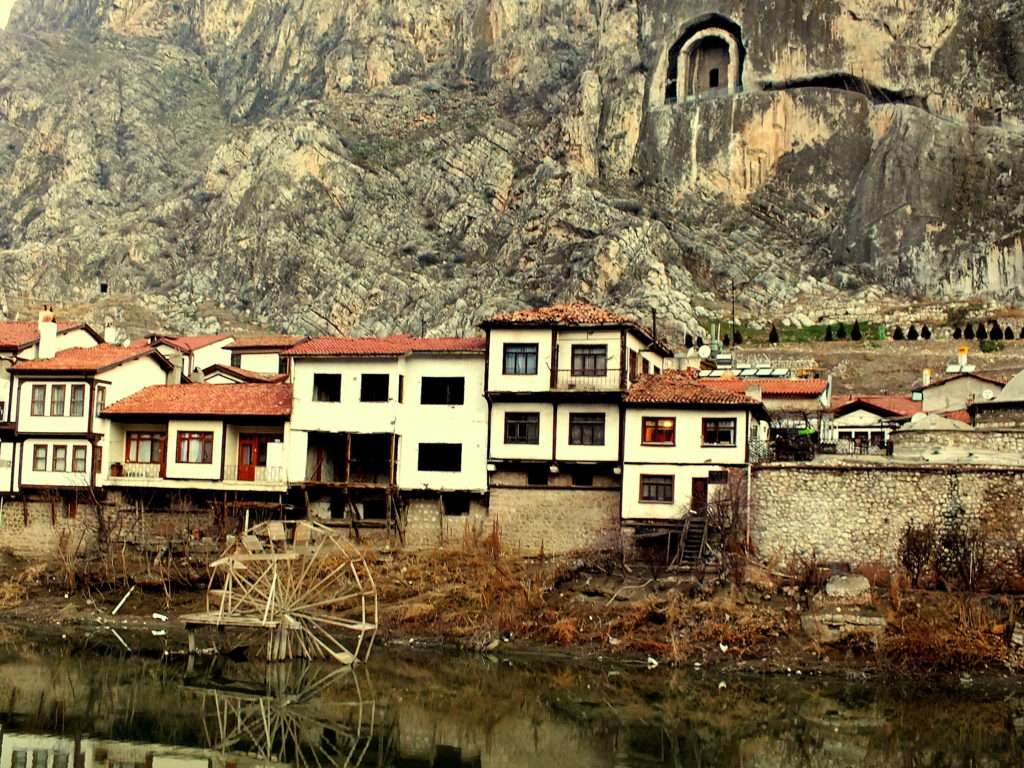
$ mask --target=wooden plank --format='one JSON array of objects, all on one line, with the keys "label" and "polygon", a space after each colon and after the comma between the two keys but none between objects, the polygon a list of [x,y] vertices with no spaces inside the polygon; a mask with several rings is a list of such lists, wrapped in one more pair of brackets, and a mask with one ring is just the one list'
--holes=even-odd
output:
[{"label": "wooden plank", "polygon": [[249,628],[266,628],[270,629],[277,628],[281,623],[277,620],[264,620],[257,617],[233,616],[227,616],[214,612],[202,612],[204,613],[186,614],[181,616],[180,620],[185,624],[186,628],[196,626],[240,627]]}]

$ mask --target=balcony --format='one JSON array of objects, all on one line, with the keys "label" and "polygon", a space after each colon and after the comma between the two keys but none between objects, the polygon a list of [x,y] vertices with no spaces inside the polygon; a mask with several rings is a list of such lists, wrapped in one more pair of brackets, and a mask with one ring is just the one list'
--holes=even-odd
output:
[{"label": "balcony", "polygon": [[284,483],[286,479],[285,468],[280,466],[260,466],[228,464],[224,468],[224,480],[232,482],[277,483]]},{"label": "balcony", "polygon": [[599,392],[618,391],[622,388],[622,369],[609,369],[591,372],[571,369],[558,369],[555,375],[555,389],[562,391]]},{"label": "balcony", "polygon": [[162,477],[162,465],[158,463],[136,463],[126,462],[120,465],[121,469],[119,474],[115,467],[119,465],[113,465],[111,469],[111,476],[135,479],[156,479]]}]

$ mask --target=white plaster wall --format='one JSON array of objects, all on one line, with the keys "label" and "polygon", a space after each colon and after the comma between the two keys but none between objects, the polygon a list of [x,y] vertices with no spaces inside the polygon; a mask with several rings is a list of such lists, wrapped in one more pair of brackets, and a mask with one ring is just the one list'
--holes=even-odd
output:
[{"label": "white plaster wall", "polygon": [[[168,422],[168,443],[166,467],[166,476],[170,479],[187,479],[216,480],[220,478],[224,457],[224,422],[209,420],[176,420]],[[193,432],[213,432],[213,445],[212,464],[201,464],[178,463],[177,456],[178,432]]]},{"label": "white plaster wall", "polygon": [[[15,386],[20,385],[18,412],[18,431],[23,432],[36,433],[40,432],[51,433],[84,433],[88,432],[90,408],[90,382],[84,378],[70,378],[59,381],[36,381],[16,377]],[[71,388],[74,384],[86,386],[85,407],[82,416],[70,417]],[[50,416],[52,389],[55,383],[65,385],[65,397],[64,416]],[[45,416],[31,416],[32,390],[34,386],[42,386],[46,389]]]},{"label": "white plaster wall", "polygon": [[308,446],[308,432],[296,429],[289,429],[286,457],[287,479],[290,484],[296,484],[303,483],[306,479],[306,473]]},{"label": "white plaster wall", "polygon": [[[572,368],[572,346],[577,345],[604,345],[607,349],[607,355],[608,381],[615,380],[610,389],[618,389],[618,381],[612,374],[622,369],[621,350],[622,339],[620,331],[616,329],[575,330],[561,330],[557,333],[556,342],[558,349],[557,364],[563,378],[568,375]],[[579,377],[585,380],[588,377]]]},{"label": "white plaster wall", "polygon": [[[412,356],[406,359],[405,402],[401,409],[398,430],[400,434],[399,449],[398,483],[402,489],[459,490],[485,491],[487,487],[487,431],[488,405],[483,392],[485,362],[483,356]],[[462,445],[461,472],[422,472],[417,468],[420,443],[458,443]],[[421,403],[422,378],[426,377],[462,377],[464,381],[464,403],[460,405],[425,405]]]},{"label": "white plaster wall", "polygon": [[[492,404],[491,411],[491,436],[490,455],[492,459],[544,460],[548,461],[552,460],[554,409],[553,404],[532,402],[512,403],[501,402]],[[539,441],[537,445],[509,444],[504,443],[505,431],[505,414],[509,412],[536,412],[540,414],[539,423]]]},{"label": "white plaster wall", "polygon": [[10,442],[5,442],[0,445],[0,493],[12,491],[12,470],[15,456],[14,443]]},{"label": "white plaster wall", "polygon": [[196,350],[192,354],[192,368],[198,368],[202,370],[212,365],[217,364],[230,365],[230,351],[224,348],[235,340],[231,337],[229,337]]},{"label": "white plaster wall", "polygon": [[[711,472],[727,468],[720,465],[683,466],[672,464],[626,464],[623,468],[622,507],[622,519],[678,519],[689,513],[692,496],[692,481],[696,478],[708,478]],[[668,475],[674,477],[674,498],[671,504],[640,501],[642,475]],[[716,491],[724,486],[711,484],[708,493],[709,500],[714,498]]]},{"label": "white plaster wall", "polygon": [[[615,404],[601,404],[559,403],[557,410],[556,454],[555,459],[565,461],[617,461],[619,457],[619,433],[620,425],[619,406]],[[603,413],[605,417],[605,442],[603,446],[570,445],[570,417],[571,413]]]},{"label": "white plaster wall", "polygon": [[[97,346],[95,338],[89,333],[82,329],[75,329],[62,333],[58,333],[56,340],[56,348],[58,352],[66,349],[75,348],[91,348]],[[33,345],[33,358],[37,353],[37,347]]]},{"label": "white plaster wall", "polygon": [[[657,408],[631,408],[627,406],[624,462],[663,464],[671,463],[684,464],[741,464],[746,462],[747,429],[747,413],[743,410],[712,410]],[[706,418],[736,418],[736,447],[702,447],[702,420]],[[645,446],[642,442],[642,421],[645,417],[676,418],[675,446]]]},{"label": "white plaster wall", "polygon": [[[550,389],[552,356],[551,342],[552,338],[551,329],[491,329],[488,348],[488,390],[504,392],[545,391]],[[503,375],[504,345],[507,343],[534,343],[538,345],[538,358],[537,373],[533,375]]]},{"label": "white plaster wall", "polygon": [[987,390],[996,395],[1003,389],[1001,385],[968,377],[961,377],[923,390],[923,409],[925,413],[950,411],[965,409],[971,400],[983,400],[982,394]]},{"label": "white plaster wall", "polygon": [[[300,359],[294,361],[294,374],[292,428],[311,431],[369,433],[389,433],[397,429],[400,407],[398,400],[399,375],[404,373],[404,363],[393,359],[354,358],[350,359]],[[385,402],[362,402],[360,398],[362,373],[389,373],[389,399]],[[314,374],[341,374],[341,402],[318,402],[313,399]]]},{"label": "white plaster wall", "polygon": [[244,352],[240,354],[240,367],[247,370],[260,373],[275,374],[279,373],[279,367],[280,353],[276,352]]}]

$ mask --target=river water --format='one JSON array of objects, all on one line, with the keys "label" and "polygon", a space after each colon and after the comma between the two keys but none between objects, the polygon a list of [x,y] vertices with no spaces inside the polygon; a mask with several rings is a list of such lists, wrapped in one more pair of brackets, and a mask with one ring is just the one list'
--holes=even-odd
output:
[{"label": "river water", "polygon": [[0,768],[244,768],[275,763],[299,766],[387,766],[508,768],[594,766],[653,767],[910,766],[1024,766],[1024,690],[1009,681],[898,684],[892,681],[814,677],[728,677],[694,671],[643,670],[604,665],[381,649],[360,669],[298,664],[268,666],[204,657],[189,667],[183,660],[140,656],[84,646],[30,644],[11,639],[0,646]]}]

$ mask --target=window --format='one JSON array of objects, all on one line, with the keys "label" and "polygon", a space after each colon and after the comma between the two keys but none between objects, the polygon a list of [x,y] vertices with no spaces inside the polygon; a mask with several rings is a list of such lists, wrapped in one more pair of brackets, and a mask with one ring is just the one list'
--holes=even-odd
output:
[{"label": "window", "polygon": [[605,442],[605,413],[570,413],[569,418],[569,445],[603,446]]},{"label": "window", "polygon": [[710,471],[708,477],[709,484],[726,484],[728,481],[728,472],[723,470],[721,471]]},{"label": "window", "polygon": [[47,467],[47,446],[43,445],[36,445],[33,449],[33,471],[42,472],[46,471]]},{"label": "window", "polygon": [[160,464],[163,459],[163,444],[165,437],[163,433],[145,432],[129,432],[126,437],[125,461],[129,463],[152,464]]},{"label": "window", "polygon": [[418,447],[418,470],[426,472],[457,472],[461,470],[461,444],[439,443],[420,443]]},{"label": "window", "polygon": [[76,384],[71,386],[70,416],[75,417],[80,417],[84,415],[85,411],[85,395],[86,389],[84,384]]},{"label": "window", "polygon": [[74,446],[72,454],[72,471],[76,473],[85,473],[87,470],[87,450],[85,446]]},{"label": "window", "polygon": [[232,352],[230,355],[230,365],[233,367],[241,367],[241,352]]},{"label": "window", "polygon": [[464,404],[464,377],[423,377],[421,381],[421,404],[430,404],[459,405]]},{"label": "window", "polygon": [[649,374],[651,369],[649,360],[643,358],[642,365],[642,374]]},{"label": "window", "polygon": [[527,484],[531,486],[548,486],[549,478],[548,466],[534,466],[527,470]]},{"label": "window", "polygon": [[278,374],[284,374],[288,373],[288,359],[282,355],[278,355]]},{"label": "window", "polygon": [[12,752],[12,768],[27,768],[27,751],[23,750],[16,750]]},{"label": "window", "polygon": [[96,390],[95,413],[96,416],[100,416],[105,407],[106,393],[106,387],[100,386]]},{"label": "window", "polygon": [[46,389],[45,385],[33,385],[31,392],[31,416],[45,416],[45,407]]},{"label": "window", "polygon": [[60,417],[64,416],[66,395],[66,385],[51,385],[50,415],[56,417]]},{"label": "window", "polygon": [[646,445],[675,445],[675,418],[644,417],[642,421],[642,442]]},{"label": "window", "polygon": [[505,444],[539,444],[539,413],[508,412],[505,416]]},{"label": "window", "polygon": [[313,397],[314,401],[323,402],[341,402],[341,374],[314,374],[313,379]]},{"label": "window", "polygon": [[389,380],[389,374],[363,374],[361,378],[361,385],[360,400],[363,402],[385,402],[388,400]]},{"label": "window", "polygon": [[538,344],[505,344],[503,348],[503,375],[533,375],[537,373],[538,367]]},{"label": "window", "polygon": [[639,379],[638,372],[638,352],[631,350],[629,353],[629,376],[631,382],[635,382]]},{"label": "window", "polygon": [[670,475],[641,475],[640,501],[652,503],[672,503],[674,496],[674,477]]},{"label": "window", "polygon": [[713,89],[719,87],[720,81],[720,70],[717,68],[712,68],[709,73],[709,87]]},{"label": "window", "polygon": [[177,462],[184,464],[213,464],[213,432],[179,432],[177,442]]},{"label": "window", "polygon": [[571,482],[574,487],[592,487],[594,484],[594,471],[590,468],[576,468],[571,473]]},{"label": "window", "polygon": [[702,420],[702,442],[704,446],[713,446],[728,447],[736,445],[736,419],[706,418]]},{"label": "window", "polygon": [[572,345],[572,376],[607,376],[607,345]]},{"label": "window", "polygon": [[397,398],[399,403],[404,402],[404,375],[399,373],[398,380],[398,396]]},{"label": "window", "polygon": [[448,494],[442,498],[444,515],[449,516],[465,516],[469,514],[470,510],[470,498],[469,494],[463,493]]},{"label": "window", "polygon": [[53,447],[52,462],[52,472],[67,472],[67,447],[62,445],[56,445]]}]

